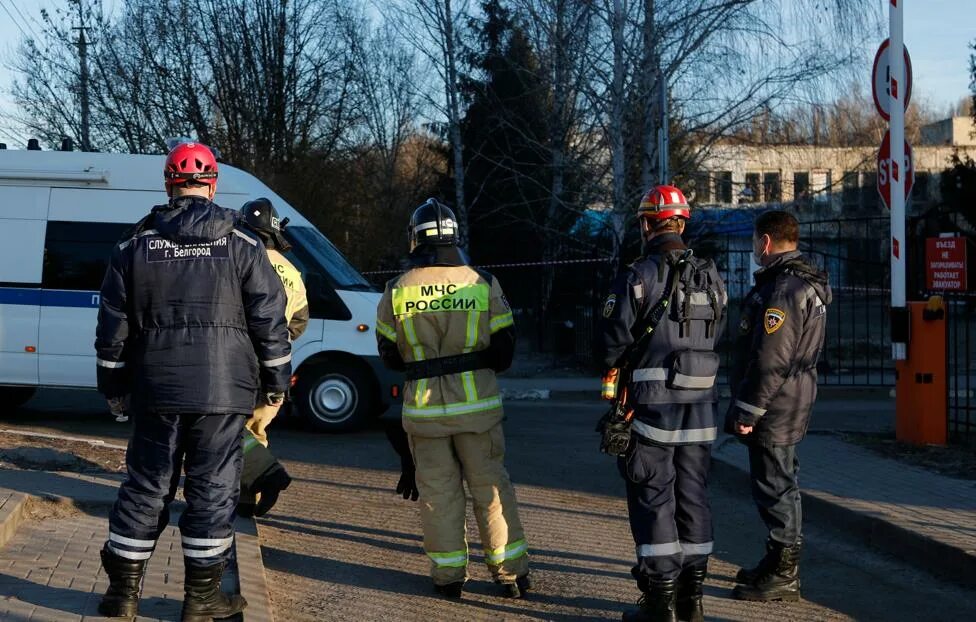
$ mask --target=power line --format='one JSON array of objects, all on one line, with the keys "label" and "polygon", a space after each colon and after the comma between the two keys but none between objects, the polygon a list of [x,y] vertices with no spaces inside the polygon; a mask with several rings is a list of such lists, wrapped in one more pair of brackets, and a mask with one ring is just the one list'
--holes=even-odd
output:
[{"label": "power line", "polygon": [[7,7],[6,3],[2,0],[0,0],[0,6],[8,16],[21,33],[26,40],[31,38],[24,29],[21,25],[16,19]]},{"label": "power line", "polygon": [[[24,15],[15,1],[12,5],[15,10],[21,18],[23,22],[39,41],[41,38],[34,29],[31,22],[37,23],[36,19],[34,19],[32,15],[29,21]],[[40,26],[39,22],[37,26]]]}]

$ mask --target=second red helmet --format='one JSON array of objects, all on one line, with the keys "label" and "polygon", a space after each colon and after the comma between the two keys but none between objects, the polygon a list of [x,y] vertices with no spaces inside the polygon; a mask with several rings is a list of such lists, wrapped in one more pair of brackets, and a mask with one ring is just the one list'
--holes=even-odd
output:
[{"label": "second red helmet", "polygon": [[659,185],[653,187],[642,197],[638,211],[638,216],[646,217],[658,220],[664,220],[674,217],[678,217],[686,219],[690,218],[690,208],[687,200],[681,190],[674,186],[668,185]]}]

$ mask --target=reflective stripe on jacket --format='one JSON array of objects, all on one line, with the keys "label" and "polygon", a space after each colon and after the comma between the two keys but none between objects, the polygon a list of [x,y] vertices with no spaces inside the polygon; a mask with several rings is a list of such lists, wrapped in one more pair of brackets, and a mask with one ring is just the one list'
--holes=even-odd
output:
[{"label": "reflective stripe on jacket", "polygon": [[[379,339],[395,343],[402,360],[407,363],[487,350],[491,344],[492,335],[513,326],[512,312],[497,281],[490,275],[466,265],[417,267],[410,270],[387,284],[377,311],[377,334]],[[404,427],[409,434],[432,437],[468,432],[483,433],[502,420],[502,405],[494,369],[480,369],[473,371],[405,382],[403,396]]]}]

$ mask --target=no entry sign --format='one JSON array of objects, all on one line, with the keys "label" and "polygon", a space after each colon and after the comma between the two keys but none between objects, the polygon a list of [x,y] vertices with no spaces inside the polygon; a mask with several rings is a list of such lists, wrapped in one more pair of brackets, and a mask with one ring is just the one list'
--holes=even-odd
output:
[{"label": "no entry sign", "polygon": [[905,180],[904,187],[904,192],[906,200],[910,195],[914,182],[914,171],[912,150],[909,144],[905,140],[905,161],[904,166],[897,166],[891,159],[891,148],[890,133],[886,131],[879,151],[877,162],[877,188],[885,206],[890,209],[891,201],[891,175],[902,174],[900,170],[904,169]]},{"label": "no entry sign", "polygon": [[927,239],[926,248],[926,288],[930,291],[967,291],[967,261],[966,238],[962,237],[939,237]]},{"label": "no entry sign", "polygon": [[906,110],[911,99],[912,87],[912,69],[911,60],[907,48],[903,46],[904,54],[904,67],[906,84],[901,85],[891,80],[890,61],[890,39],[886,39],[879,48],[875,56],[872,73],[872,92],[875,105],[878,112],[886,121],[890,121],[890,89],[904,89],[904,105]]}]

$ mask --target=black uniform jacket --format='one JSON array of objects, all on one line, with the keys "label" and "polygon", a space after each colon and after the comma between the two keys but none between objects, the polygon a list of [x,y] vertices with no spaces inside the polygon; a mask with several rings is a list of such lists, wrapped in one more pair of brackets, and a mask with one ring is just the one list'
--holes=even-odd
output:
[{"label": "black uniform jacket", "polygon": [[198,197],[184,197],[155,208],[130,238],[115,246],[101,289],[96,339],[98,390],[109,397],[132,394],[133,409],[162,413],[223,414],[252,414],[258,390],[281,393],[288,388],[291,374],[291,348],[285,323],[285,292],[260,243],[237,228],[238,214]]},{"label": "black uniform jacket", "polygon": [[817,363],[824,343],[827,306],[831,303],[832,295],[827,276],[798,251],[782,253],[768,265],[755,273],[755,285],[744,301],[738,333],[733,349],[735,359],[730,374],[732,401],[726,420],[726,431],[733,434],[735,422],[754,426],[755,440],[766,446],[795,444],[804,438],[817,392]]}]

